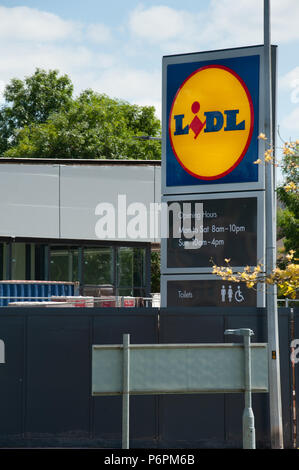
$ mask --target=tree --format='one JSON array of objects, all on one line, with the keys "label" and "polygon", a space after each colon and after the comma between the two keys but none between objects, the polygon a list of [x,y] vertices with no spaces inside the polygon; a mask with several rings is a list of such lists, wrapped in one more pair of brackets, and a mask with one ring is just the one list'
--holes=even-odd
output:
[{"label": "tree", "polygon": [[[11,107],[6,106],[2,114],[3,130],[6,129],[5,138],[9,145],[2,146],[3,156],[14,158],[20,157],[43,158],[136,159],[160,159],[161,151],[160,142],[149,140],[142,140],[137,138],[145,135],[154,137],[160,135],[160,122],[155,116],[155,107],[132,105],[122,100],[112,99],[105,95],[86,90],[76,99],[71,98],[72,87],[66,87],[70,83],[69,79],[59,82],[63,95],[59,104],[59,94],[51,92],[48,88],[46,77],[54,79],[50,72],[46,75],[40,71],[33,76],[34,80],[28,79],[27,87],[19,80],[14,80],[6,89],[6,99],[12,103]],[[9,113],[12,117],[8,118]]]},{"label": "tree", "polygon": [[[285,143],[284,148],[284,155],[282,169],[283,173],[285,176],[285,183],[277,189],[278,197],[283,206],[278,211],[278,229],[280,237],[283,238],[284,246],[286,252],[293,250],[295,259],[299,259],[299,239],[298,235],[299,223],[299,195],[298,191],[299,175],[299,168],[298,164],[299,152],[299,141],[292,143]],[[283,258],[279,262],[280,267],[284,267],[285,261]]]},{"label": "tree", "polygon": [[47,71],[37,68],[34,74],[22,80],[15,78],[5,87],[4,96],[6,103],[0,110],[0,151],[1,155],[10,148],[14,147],[18,139],[18,133],[26,126],[46,122],[51,113],[68,109],[72,98],[73,88],[71,81],[67,75],[59,76],[59,72],[56,70]]},{"label": "tree", "polygon": [[152,251],[151,254],[151,292],[154,293],[159,293],[160,291],[160,251]]}]

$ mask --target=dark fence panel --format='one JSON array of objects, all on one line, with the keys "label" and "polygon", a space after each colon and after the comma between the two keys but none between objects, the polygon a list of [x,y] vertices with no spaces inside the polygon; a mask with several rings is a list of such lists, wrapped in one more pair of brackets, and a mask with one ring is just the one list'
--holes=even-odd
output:
[{"label": "dark fence panel", "polygon": [[284,427],[284,438],[285,446],[292,447],[292,429],[293,425],[292,420],[291,397],[292,397],[291,374],[290,347],[290,309],[286,308],[279,309],[279,329],[280,359],[281,381],[282,407],[282,415]]},{"label": "dark fence panel", "polygon": [[[248,308],[236,309],[200,308],[176,309],[84,308],[4,308],[0,309],[0,338],[5,341],[6,363],[0,365],[0,447],[104,447],[119,448],[121,444],[121,397],[91,397],[91,348],[93,344],[120,344],[124,333],[130,333],[132,343],[139,343],[238,342],[241,338],[224,336],[224,329],[246,327],[254,329],[253,342],[267,342],[267,326],[265,310]],[[130,400],[131,422],[130,447],[167,448],[242,447],[242,417],[244,398],[242,394],[133,396]],[[299,311],[294,310],[294,322],[292,331],[290,309],[279,309],[280,346],[284,436],[285,447],[292,447],[296,438],[293,415],[298,419],[298,412],[292,401],[293,385],[298,397],[299,365],[291,367],[290,354],[291,339],[299,339]],[[254,394],[253,399],[258,447],[269,447],[269,406],[267,394]],[[299,345],[296,353],[299,361]]]},{"label": "dark fence panel", "polygon": [[[227,447],[242,447],[242,416],[244,405],[244,396],[240,394],[206,395],[201,394],[196,396],[163,397],[163,404],[160,417],[161,441],[167,444],[178,440],[177,429],[181,429],[181,445]],[[232,328],[251,328],[255,334],[251,341],[258,342],[267,342],[267,322],[265,309],[259,309],[244,307],[237,309],[205,307],[184,309],[174,308],[160,309],[160,342],[242,342],[242,338],[235,336],[224,336],[225,329]],[[279,309],[282,399],[283,405],[284,441],[286,447],[292,447],[292,422],[290,412],[291,385],[290,379],[289,342],[289,309]],[[269,399],[267,394],[253,394],[253,406],[255,417],[257,446],[263,448],[270,447]],[[176,429],[167,416],[175,416],[179,402],[181,418]],[[193,440],[190,440],[190,429],[198,431],[192,432]]]},{"label": "dark fence panel", "polygon": [[[160,412],[159,416],[160,434],[160,443],[161,447],[212,447],[224,447],[226,442],[224,408],[224,394],[201,394],[199,395],[174,395],[160,396]],[[218,313],[211,314],[202,308],[169,308],[160,310],[160,343],[206,343],[223,342],[224,318],[219,309],[207,308]]]},{"label": "dark fence panel", "polygon": [[[295,428],[293,437],[296,448],[299,448],[299,309],[293,309],[294,327],[294,332],[291,339],[297,340],[296,347],[294,352],[295,356],[295,363],[293,366],[291,374],[292,378],[292,382],[294,382],[294,396],[292,396],[292,417],[295,421],[295,426],[297,423],[297,427]],[[294,401],[294,408],[293,405],[293,399]]]},{"label": "dark fence panel", "polygon": [[12,317],[8,314],[0,314],[0,338],[5,342],[5,364],[0,364],[0,441],[2,437],[19,438],[23,436],[24,426],[24,400],[25,394],[24,371],[26,365],[24,341],[24,330],[25,320],[23,316]]},{"label": "dark fence panel", "polygon": [[[106,308],[101,315],[93,317],[93,333],[92,344],[120,344],[124,341],[122,335],[126,333],[130,334],[130,342],[137,344],[152,344],[158,342],[158,309],[140,309],[132,308],[116,309]],[[130,396],[130,442],[132,447],[155,447],[158,437],[158,426],[157,422],[158,404],[158,397],[152,396]],[[117,448],[121,446],[122,397],[93,397],[93,404],[94,409],[93,436],[101,447],[112,447]]]},{"label": "dark fence panel", "polygon": [[26,409],[26,435],[31,438],[38,438],[47,435],[52,435],[58,437],[89,437],[90,378],[89,327],[89,318],[81,316],[68,316],[60,315],[29,316],[27,326],[27,386]]},{"label": "dark fence panel", "polygon": [[[4,340],[6,349],[6,363],[0,365],[0,447],[121,447],[121,397],[91,397],[91,352],[93,344],[120,344],[124,333],[131,333],[131,343],[156,343],[158,339],[158,309],[68,308],[7,308],[3,307],[0,312],[0,338]],[[156,446],[157,437],[157,397],[131,397],[132,445],[136,447]]]}]

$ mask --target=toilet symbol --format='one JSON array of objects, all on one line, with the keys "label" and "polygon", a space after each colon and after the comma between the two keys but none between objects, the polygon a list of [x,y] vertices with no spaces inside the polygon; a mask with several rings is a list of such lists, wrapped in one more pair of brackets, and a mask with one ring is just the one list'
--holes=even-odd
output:
[{"label": "toilet symbol", "polygon": [[232,300],[233,295],[233,291],[231,285],[229,285],[228,292],[228,297],[230,303]]},{"label": "toilet symbol", "polygon": [[[199,116],[195,116],[191,122],[189,126],[195,134],[194,139],[196,139],[205,125],[206,123],[206,121],[202,122],[198,117]],[[192,103],[191,109],[194,114],[196,114],[198,113],[200,109],[200,105],[199,102],[196,101]]]},{"label": "toilet symbol", "polygon": [[237,291],[235,293],[235,299],[237,302],[241,302],[244,301],[244,297],[241,291],[240,286],[238,286]]},{"label": "toilet symbol", "polygon": [[225,286],[223,285],[222,284],[221,293],[221,298],[222,302],[225,302],[226,292]]}]

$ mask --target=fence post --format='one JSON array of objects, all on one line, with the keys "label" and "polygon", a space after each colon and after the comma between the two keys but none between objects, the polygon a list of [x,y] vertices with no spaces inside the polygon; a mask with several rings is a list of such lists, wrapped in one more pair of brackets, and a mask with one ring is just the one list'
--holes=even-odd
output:
[{"label": "fence post", "polygon": [[129,421],[130,387],[130,334],[124,334],[123,337],[123,384],[122,407],[122,449],[129,449]]}]

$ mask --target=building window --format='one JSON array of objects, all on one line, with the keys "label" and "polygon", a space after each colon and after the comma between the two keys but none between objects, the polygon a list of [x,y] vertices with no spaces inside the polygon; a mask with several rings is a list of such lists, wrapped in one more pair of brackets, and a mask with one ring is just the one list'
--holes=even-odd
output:
[{"label": "building window", "polygon": [[45,244],[23,242],[3,241],[0,245],[0,280],[45,280],[67,282],[74,282],[79,281],[81,287],[111,285],[116,296],[124,296],[145,297],[147,292],[148,261],[147,256],[148,247],[142,246],[110,246],[66,245],[56,243],[51,245]]},{"label": "building window", "polygon": [[32,265],[32,271],[31,280],[49,280],[49,265],[48,261],[49,257],[49,246],[45,244],[32,244],[32,252],[34,246],[34,255],[33,259],[34,263],[34,269]]},{"label": "building window", "polygon": [[6,255],[5,245],[6,245],[5,243],[1,243],[0,246],[0,280],[5,280],[6,278],[6,258],[5,253]]},{"label": "building window", "polygon": [[50,281],[59,281],[70,282],[79,281],[79,252],[78,247],[52,246],[50,250]]},{"label": "building window", "polygon": [[83,277],[85,285],[102,285],[109,284],[114,285],[114,253],[112,247],[84,247],[83,268]]},{"label": "building window", "polygon": [[123,296],[129,296],[140,297],[145,296],[145,277],[146,253],[145,248],[118,247],[117,264],[117,287],[118,295]]},{"label": "building window", "polygon": [[11,271],[11,279],[14,280],[26,280],[26,247],[25,243],[12,243],[12,248]]}]

